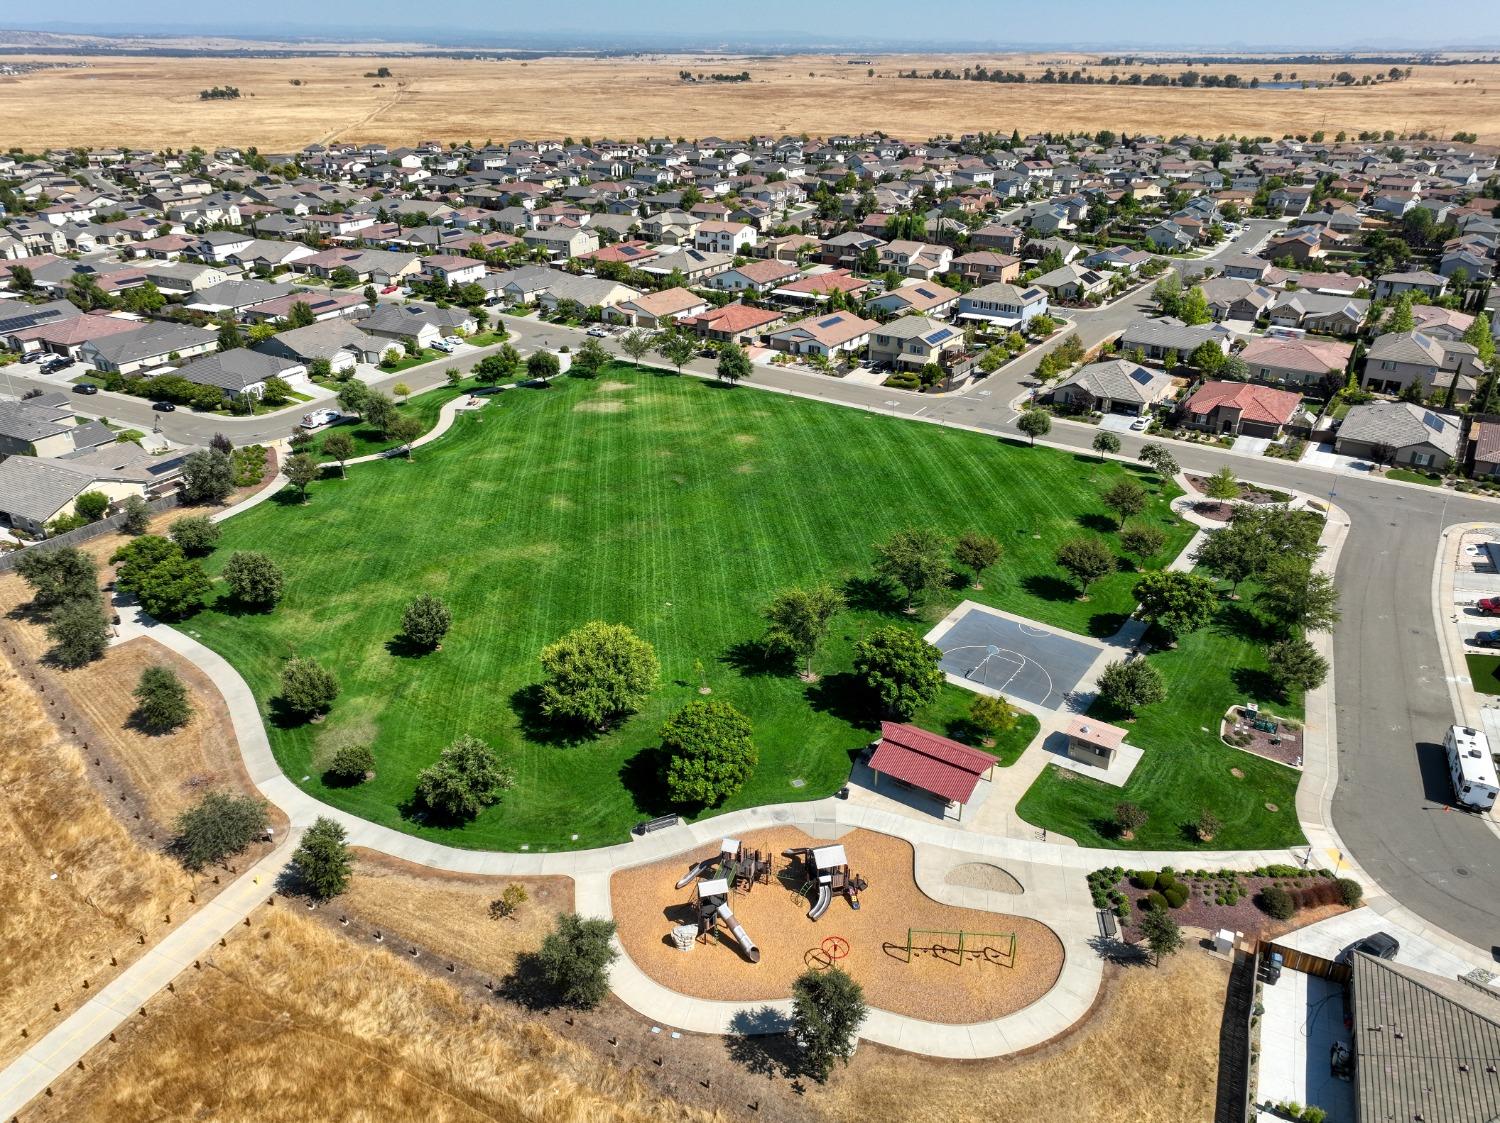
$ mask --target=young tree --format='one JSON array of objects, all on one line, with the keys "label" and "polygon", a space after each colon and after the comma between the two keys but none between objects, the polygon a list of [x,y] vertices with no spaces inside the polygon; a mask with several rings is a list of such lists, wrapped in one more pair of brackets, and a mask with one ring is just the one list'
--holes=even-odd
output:
[{"label": "young tree", "polygon": [[1121,546],[1128,553],[1143,561],[1155,557],[1165,543],[1165,534],[1159,529],[1146,523],[1138,522],[1128,522],[1120,528],[1119,537]]},{"label": "young tree", "polygon": [[451,614],[443,599],[431,594],[420,594],[407,605],[402,615],[402,633],[411,644],[431,650],[440,648],[443,639],[451,625]]},{"label": "young tree", "polygon": [[447,367],[444,372],[444,376],[446,384],[452,387],[456,387],[463,381],[463,373],[461,369],[457,367]]},{"label": "young tree", "polygon": [[643,705],[660,676],[660,665],[652,646],[624,625],[592,620],[568,633],[541,651],[541,664],[545,676],[541,689],[541,710],[547,718],[577,722],[601,729]]},{"label": "young tree", "polygon": [[189,556],[198,557],[205,556],[213,551],[222,534],[222,528],[207,516],[187,516],[176,521],[169,530],[170,538]]},{"label": "young tree", "polygon": [[910,528],[893,534],[886,542],[875,545],[875,571],[881,577],[902,589],[908,609],[928,590],[946,585],[953,577],[948,561],[950,547],[948,542],[937,530]]},{"label": "young tree", "polygon": [[326,773],[330,780],[341,785],[350,786],[364,782],[374,774],[376,763],[373,752],[367,744],[346,744],[336,750],[329,763]]},{"label": "young tree", "polygon": [[326,435],[322,445],[322,451],[323,455],[332,459],[338,463],[341,478],[346,476],[346,462],[353,457],[355,450],[352,438],[348,433],[337,431]]},{"label": "young tree", "polygon": [[403,451],[406,456],[410,458],[416,441],[425,433],[425,426],[419,418],[408,414],[401,414],[396,416],[387,430],[387,434]]},{"label": "young tree", "polygon": [[266,804],[250,796],[239,796],[223,791],[210,791],[195,805],[182,813],[176,821],[173,848],[187,869],[196,871],[240,852],[265,833],[267,822]]},{"label": "young tree", "polygon": [[1386,333],[1404,333],[1413,331],[1415,327],[1413,312],[1413,295],[1411,291],[1405,291],[1398,296],[1390,314],[1386,329]]},{"label": "young tree", "polygon": [[107,648],[110,636],[110,627],[96,593],[86,597],[70,600],[51,610],[47,634],[53,645],[49,653],[51,659],[66,668],[78,668],[101,657]]},{"label": "young tree", "polygon": [[544,940],[535,958],[541,976],[565,1004],[587,1010],[599,1005],[609,993],[608,968],[619,955],[611,943],[616,929],[614,920],[586,919],[575,913],[558,915],[554,929]]},{"label": "young tree", "polygon": [[1266,651],[1267,670],[1282,697],[1286,699],[1293,690],[1306,691],[1318,688],[1326,679],[1329,669],[1328,661],[1305,639],[1294,637],[1273,643]]},{"label": "young tree", "polygon": [[354,413],[362,416],[368,399],[372,392],[366,384],[355,379],[350,379],[341,385],[337,394],[337,399],[340,409],[345,413]]},{"label": "young tree", "polygon": [[293,389],[286,380],[276,376],[265,379],[261,399],[264,404],[272,406],[281,406],[292,400]]},{"label": "young tree", "polygon": [[182,479],[182,495],[191,503],[222,503],[234,489],[234,469],[230,456],[216,449],[210,449],[191,453],[183,460]]},{"label": "young tree", "polygon": [[1205,485],[1206,494],[1213,499],[1222,501],[1235,499],[1239,497],[1241,489],[1232,469],[1226,465],[1207,478]]},{"label": "young tree", "polygon": [[557,355],[550,351],[543,349],[533,352],[526,360],[526,369],[529,378],[536,381],[547,381],[557,376],[560,370],[560,361]]},{"label": "young tree", "polygon": [[193,709],[186,687],[173,669],[164,665],[153,665],[144,669],[133,692],[137,704],[132,716],[135,724],[149,734],[163,734],[181,727],[191,719]]},{"label": "young tree", "polygon": [[339,692],[339,686],[335,676],[311,658],[293,657],[284,665],[280,679],[280,701],[291,714],[307,719],[319,717],[329,711]]},{"label": "young tree", "polygon": [[655,345],[656,351],[681,374],[683,367],[695,356],[696,344],[691,337],[680,331],[671,330],[660,333]]},{"label": "young tree", "polygon": [[1210,580],[1194,573],[1169,570],[1146,572],[1134,587],[1134,594],[1140,605],[1140,616],[1150,621],[1175,645],[1179,638],[1206,625],[1213,618],[1216,598]]},{"label": "young tree", "polygon": [[1120,438],[1114,433],[1107,430],[1100,430],[1095,435],[1091,443],[1092,449],[1098,453],[1100,463],[1104,461],[1106,454],[1119,453],[1121,446]]},{"label": "young tree", "polygon": [[1142,933],[1151,949],[1157,966],[1159,967],[1163,957],[1177,952],[1183,945],[1183,939],[1178,923],[1163,909],[1150,909],[1142,914],[1140,925]]},{"label": "young tree", "polygon": [[1021,415],[1017,422],[1018,429],[1028,437],[1033,448],[1038,437],[1046,436],[1051,430],[1051,416],[1045,411],[1034,408],[1028,408]]},{"label": "young tree", "polygon": [[973,587],[979,590],[983,587],[979,580],[985,570],[997,563],[1003,551],[1001,544],[993,536],[974,531],[969,531],[960,536],[954,548],[955,559],[966,568],[970,570],[973,577]]},{"label": "young tree", "polygon": [[1114,823],[1122,840],[1131,840],[1149,819],[1148,813],[1133,802],[1123,801],[1116,804],[1114,810]]},{"label": "young tree", "polygon": [[68,546],[54,549],[31,549],[22,552],[15,567],[32,591],[32,607],[45,613],[71,600],[96,598],[99,590],[97,567],[92,557],[75,547]]},{"label": "young tree", "polygon": [[752,366],[748,355],[742,347],[731,342],[720,350],[716,370],[716,374],[719,380],[734,385],[751,377]]},{"label": "young tree", "polygon": [[1283,637],[1290,637],[1298,627],[1308,631],[1330,631],[1341,617],[1337,607],[1338,593],[1330,575],[1315,570],[1303,559],[1288,555],[1277,558],[1267,565],[1260,575],[1261,585],[1256,602],[1261,611]]},{"label": "young tree", "polygon": [[1102,539],[1092,536],[1079,536],[1061,543],[1055,557],[1056,563],[1068,572],[1079,583],[1081,600],[1086,600],[1088,587],[1095,581],[1115,571],[1118,563],[1117,558]]},{"label": "young tree", "polygon": [[272,607],[280,600],[284,590],[284,575],[280,567],[267,555],[258,551],[236,551],[230,555],[221,574],[234,597],[243,604],[264,609]]},{"label": "young tree", "polygon": [[489,908],[490,919],[514,918],[523,904],[528,900],[529,896],[525,887],[517,883],[510,883],[505,887],[500,897],[492,901]]},{"label": "young tree", "polygon": [[1237,588],[1242,581],[1255,575],[1268,560],[1268,545],[1249,523],[1231,522],[1229,526],[1209,533],[1193,557],[1195,564],[1216,578],[1230,582],[1230,598],[1237,597]]},{"label": "young tree", "polygon": [[819,646],[828,633],[832,619],[846,606],[842,595],[830,585],[824,584],[805,589],[793,588],[779,592],[764,612],[769,626],[766,638],[768,645],[787,648],[804,662],[802,677],[808,681],[814,680],[813,659]]},{"label": "young tree", "polygon": [[688,702],[661,729],[662,748],[667,757],[665,784],[669,798],[675,803],[716,806],[740,789],[752,774],[758,761],[749,720],[728,702],[701,699]]},{"label": "young tree", "polygon": [[1175,476],[1179,470],[1177,462],[1170,452],[1163,446],[1153,443],[1147,443],[1140,449],[1139,460],[1148,466],[1159,476],[1165,479]]},{"label": "young tree", "polygon": [[1203,808],[1194,826],[1196,834],[1200,842],[1209,843],[1222,829],[1223,825],[1222,821],[1211,809]]},{"label": "young tree", "polygon": [[1159,670],[1144,659],[1129,661],[1117,661],[1108,665],[1098,678],[1099,695],[1112,707],[1133,717],[1140,707],[1164,701],[1166,694],[1165,683]]},{"label": "young tree", "polygon": [[304,834],[292,858],[299,883],[315,899],[325,901],[346,891],[352,875],[352,860],[346,840],[346,831],[342,825],[330,818],[320,815]]},{"label": "young tree", "polygon": [[800,1046],[800,1068],[819,1082],[825,1082],[837,1060],[847,1064],[856,1047],[858,1030],[869,1012],[861,986],[841,968],[835,966],[823,971],[808,969],[793,984],[792,1034]]},{"label": "young tree", "polygon": [[401,399],[403,403],[411,394],[411,388],[406,382],[398,382],[392,387],[392,391],[395,397]]},{"label": "young tree", "polygon": [[1148,501],[1148,495],[1144,487],[1133,478],[1127,477],[1121,479],[1108,489],[1102,497],[1104,504],[1116,513],[1118,525],[1122,526],[1127,518],[1140,514],[1145,508]]},{"label": "young tree", "polygon": [[595,378],[610,361],[612,357],[597,338],[589,337],[580,346],[574,355],[569,371],[570,375],[583,378]]},{"label": "young tree", "polygon": [[943,654],[920,636],[903,628],[888,627],[877,630],[855,644],[853,667],[855,673],[878,699],[884,712],[904,721],[936,697],[945,679],[939,665]]},{"label": "young tree", "polygon": [[633,328],[622,337],[620,341],[621,350],[630,358],[633,364],[639,366],[642,359],[653,350],[653,341],[649,333],[639,328]]},{"label": "young tree", "polygon": [[1007,700],[1002,697],[989,695],[978,695],[970,705],[969,718],[971,723],[983,736],[984,745],[990,746],[994,744],[996,736],[1010,731],[1015,728],[1018,718],[1016,711]]},{"label": "young tree", "polygon": [[120,525],[122,532],[131,535],[142,535],[149,529],[151,518],[151,510],[145,499],[137,495],[131,495],[126,498],[121,507],[122,519]]},{"label": "young tree", "polygon": [[99,491],[85,491],[77,496],[74,501],[74,512],[89,523],[96,522],[105,515],[108,510],[110,503],[109,497]]},{"label": "young tree", "polygon": [[1178,318],[1188,325],[1200,325],[1212,321],[1212,315],[1207,303],[1204,291],[1200,286],[1194,285],[1183,297],[1179,305]]}]

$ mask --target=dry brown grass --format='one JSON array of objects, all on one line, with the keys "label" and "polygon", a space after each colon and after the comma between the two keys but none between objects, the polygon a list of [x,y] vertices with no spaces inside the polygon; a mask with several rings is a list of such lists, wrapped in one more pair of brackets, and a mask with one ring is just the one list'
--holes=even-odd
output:
[{"label": "dry brown grass", "polygon": [[130,1123],[176,1119],[281,1123],[326,1119],[365,1123],[415,1119],[436,1123],[488,1120],[593,1123],[715,1118],[657,1096],[634,1073],[624,1072],[537,1022],[513,1019],[496,1006],[479,1003],[385,951],[351,944],[307,917],[277,908],[257,916],[254,928],[217,953],[202,972],[188,971],[172,996],[161,995],[119,1044],[102,1044],[88,1061],[89,1070],[57,1084],[55,1098],[36,1101],[30,1119]]},{"label": "dry brown grass", "polygon": [[[573,910],[573,886],[570,877],[498,878],[435,871],[360,849],[350,889],[338,899],[338,907],[448,959],[460,961],[498,978],[511,972],[517,956],[537,949],[559,913]],[[489,907],[513,881],[526,889],[529,899],[512,918],[490,920]]]},{"label": "dry brown grass", "polygon": [[184,912],[192,881],[173,861],[138,846],[89,784],[78,750],[58,740],[35,694],[15,676],[10,664],[0,659],[0,902],[0,1061],[8,1060],[26,1046],[19,1029],[27,1027],[34,1040],[88,997],[84,979],[94,990],[118,972],[109,966],[112,955],[124,964],[140,952],[139,935],[153,941],[165,931],[164,917],[170,908]]},{"label": "dry brown grass", "polygon": [[[459,141],[523,137],[682,135],[743,137],[762,132],[824,134],[880,129],[907,138],[982,130],[1067,130],[1270,135],[1324,130],[1475,131],[1485,140],[1500,140],[1500,99],[1486,96],[1500,81],[1500,68],[1485,64],[1415,67],[1412,80],[1386,85],[1315,91],[1225,90],[918,81],[893,77],[898,70],[981,64],[1036,73],[1049,65],[1089,65],[1089,57],[1072,53],[1022,56],[881,56],[874,78],[842,57],[796,56],[768,60],[653,57],[638,59],[487,62],[429,58],[270,59],[91,57],[83,70],[51,70],[0,81],[0,136],[33,149],[57,145],[258,145],[267,152],[293,149],[315,140],[377,140],[405,145],[430,138]],[[1318,69],[1268,63],[1204,68],[1266,78],[1278,70],[1327,79],[1335,68],[1361,74],[1384,67],[1352,65]],[[752,72],[750,83],[685,85],[676,79],[679,69]],[[199,101],[198,90],[227,82],[246,93],[238,101]],[[362,74],[388,64],[396,74],[379,88]]]},{"label": "dry brown grass", "polygon": [[[716,843],[665,861],[617,872],[611,880],[613,911],[622,944],[638,967],[661,984],[697,997],[751,1001],[785,997],[825,938],[836,934],[848,941],[849,953],[839,964],[860,982],[871,1006],[936,1022],[967,1023],[1000,1017],[1024,1008],[1050,990],[1060,972],[1065,954],[1053,930],[1031,919],[945,905],[926,896],[914,883],[912,847],[905,840],[858,829],[841,837],[853,870],[870,882],[857,911],[837,897],[819,922],[806,920],[808,901],[797,895],[801,874],[779,881],[776,876],[790,865],[780,854],[786,848],[823,844],[792,827],[744,834],[744,846],[774,853],[772,882],[731,898],[731,910],[763,953],[758,965],[744,960],[730,935],[701,943],[687,954],[676,949],[667,937],[674,925],[692,921],[693,888],[673,888],[691,861],[713,855]],[[1017,934],[1016,957],[1008,964],[920,954],[905,962],[908,927],[956,932]],[[956,950],[957,938],[925,935],[916,936],[917,946],[941,943]]]},{"label": "dry brown grass", "polygon": [[1214,1118],[1220,1024],[1229,966],[1223,961],[1190,947],[1157,970],[1143,966],[1123,969],[1109,984],[1095,1014],[1071,1035],[1030,1055],[990,1062],[944,1063],[863,1045],[848,1069],[837,1071],[823,1105],[830,1120],[860,1119],[873,1123],[978,1123],[991,1120],[1067,1120],[1071,1123],[1175,1123],[1186,1120],[1205,1121]]}]

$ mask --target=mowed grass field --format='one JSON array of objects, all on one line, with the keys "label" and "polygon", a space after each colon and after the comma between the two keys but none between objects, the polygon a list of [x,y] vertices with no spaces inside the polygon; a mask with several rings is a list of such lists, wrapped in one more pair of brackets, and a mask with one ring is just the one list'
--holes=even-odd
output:
[{"label": "mowed grass field", "polygon": [[[622,841],[630,824],[665,809],[658,776],[657,732],[665,718],[698,695],[694,664],[701,660],[712,690],[751,717],[761,761],[754,777],[725,809],[827,795],[847,779],[851,753],[868,743],[874,716],[848,675],[852,645],[872,629],[892,622],[923,631],[965,595],[1074,630],[1114,631],[1133,606],[1129,571],[1101,581],[1081,603],[1051,561],[1060,540],[1108,522],[1098,494],[1131,469],[1043,448],[1036,449],[812,402],[616,366],[599,381],[561,379],[551,390],[513,389],[407,460],[371,462],[313,485],[308,503],[267,503],[227,522],[211,573],[236,549],[263,549],[286,568],[288,595],[271,614],[244,615],[217,601],[184,625],[241,669],[267,713],[284,659],[295,653],[315,657],[337,673],[344,692],[321,725],[268,726],[286,773],[318,796],[374,820],[471,847],[582,847]],[[594,618],[628,624],[657,647],[663,680],[642,712],[604,737],[579,743],[560,740],[536,718],[528,689],[540,679],[539,651],[570,628]],[[912,618],[868,587],[873,543],[908,525],[995,533],[1007,551],[980,591],[949,589]],[[519,780],[504,800],[464,828],[437,830],[402,815],[420,771],[463,732],[484,737],[515,765]],[[814,686],[762,666],[752,644],[763,632],[760,610],[778,588],[824,580],[851,584],[857,605],[837,619]],[[454,625],[440,651],[413,659],[394,644],[405,603],[421,592],[438,593],[453,607]],[[332,745],[349,738],[374,744],[379,774],[357,789],[326,788],[319,769]],[[1169,534],[1168,558],[1185,544],[1190,530],[1167,511],[1168,493],[1150,476],[1151,517]],[[943,696],[918,720],[943,731],[967,698]]]},{"label": "mowed grass field", "polygon": [[[1048,68],[1081,69],[1098,76],[1184,72],[1182,62],[1102,68],[1097,55],[1052,51],[1044,54],[882,55],[852,66],[853,56],[808,55],[771,57],[654,55],[615,59],[565,58],[502,61],[348,56],[331,58],[77,57],[85,66],[0,79],[0,135],[33,151],[75,145],[175,146],[258,145],[263,152],[288,152],[315,141],[381,141],[391,144],[551,138],[674,136],[742,138],[761,133],[823,136],[879,130],[911,140],[975,131],[1118,131],[1156,136],[1237,134],[1255,136],[1376,129],[1451,135],[1458,130],[1474,131],[1487,143],[1500,138],[1500,100],[1486,95],[1500,84],[1500,66],[1469,61],[1448,65],[1417,65],[1406,81],[1325,90],[1217,89],[1109,85],[1005,84],[904,79],[900,72],[979,66],[1038,75]],[[1324,82],[1343,69],[1359,77],[1388,69],[1364,62],[1311,67],[1270,61],[1194,67],[1202,72],[1272,80],[1278,72]],[[682,83],[682,71],[751,73],[747,83]],[[198,91],[227,83],[243,91],[238,100],[200,100]],[[388,80],[366,77],[383,65],[393,70]]]}]

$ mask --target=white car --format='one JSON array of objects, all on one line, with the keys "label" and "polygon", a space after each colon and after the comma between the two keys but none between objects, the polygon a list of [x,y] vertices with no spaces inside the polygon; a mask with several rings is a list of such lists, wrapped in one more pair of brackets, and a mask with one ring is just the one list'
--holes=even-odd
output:
[{"label": "white car", "polygon": [[1137,418],[1132,422],[1130,427],[1131,431],[1139,432],[1147,429],[1152,421],[1149,417],[1142,416]]},{"label": "white car", "polygon": [[337,422],[342,416],[339,411],[327,408],[323,408],[311,412],[303,417],[300,424],[301,428],[308,430],[318,429]]},{"label": "white car", "polygon": [[609,330],[602,325],[595,325],[587,329],[586,334],[589,336],[599,338],[607,338],[610,334]]}]

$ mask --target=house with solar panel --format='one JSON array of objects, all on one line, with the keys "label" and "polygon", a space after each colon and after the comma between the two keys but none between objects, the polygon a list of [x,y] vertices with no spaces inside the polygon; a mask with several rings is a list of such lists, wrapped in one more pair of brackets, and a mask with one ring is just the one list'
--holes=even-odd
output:
[{"label": "house with solar panel", "polygon": [[1352,407],[1340,426],[1335,442],[1335,452],[1398,466],[1442,471],[1459,456],[1462,422],[1460,417],[1413,403],[1397,401],[1378,401]]},{"label": "house with solar panel", "polygon": [[1023,327],[1030,319],[1048,312],[1049,304],[1047,292],[1038,286],[1018,286],[1007,283],[996,282],[984,285],[960,296],[958,303],[957,319],[976,321],[1007,329]]},{"label": "house with solar panel", "polygon": [[924,316],[905,316],[878,327],[872,332],[869,342],[869,358],[872,365],[890,367],[896,370],[918,371],[930,365],[940,366],[948,379],[965,376],[973,367],[973,358],[965,349],[962,330]]},{"label": "house with solar panel", "polygon": [[915,281],[898,286],[867,302],[869,307],[891,316],[901,316],[913,313],[931,317],[947,316],[960,299],[957,291],[931,281]]},{"label": "house with solar panel", "polygon": [[1085,365],[1052,390],[1052,399],[1055,403],[1086,411],[1144,416],[1155,406],[1171,398],[1175,389],[1173,379],[1162,371],[1142,366],[1124,359],[1116,359]]},{"label": "house with solar panel", "polygon": [[863,318],[851,312],[836,312],[805,318],[769,335],[766,341],[772,348],[795,355],[817,355],[833,360],[864,348],[870,341],[871,333],[882,328],[878,322]]}]

